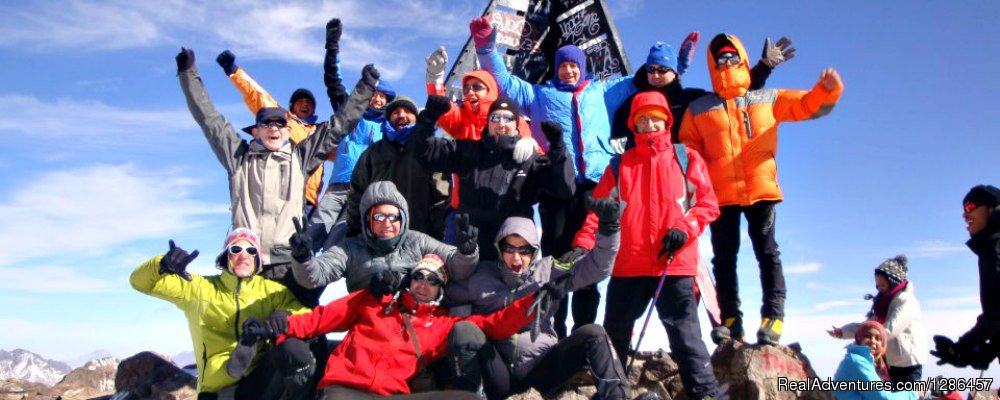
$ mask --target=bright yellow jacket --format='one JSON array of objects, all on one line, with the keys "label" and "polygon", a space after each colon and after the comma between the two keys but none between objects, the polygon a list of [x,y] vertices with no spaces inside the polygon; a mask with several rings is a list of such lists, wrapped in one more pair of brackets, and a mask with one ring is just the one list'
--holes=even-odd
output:
[{"label": "bright yellow jacket", "polygon": [[[680,140],[703,157],[706,162],[719,206],[733,205],[748,206],[763,200],[781,201],[783,196],[776,179],[777,174],[775,156],[777,150],[778,126],[781,122],[820,118],[831,112],[843,89],[842,85],[829,92],[819,82],[810,91],[775,89],[748,90],[750,82],[749,62],[745,48],[736,36],[721,34],[713,39],[707,51],[710,74],[715,92],[706,95],[692,102],[683,117],[679,133]],[[734,68],[718,69],[712,52],[728,43],[738,50],[742,63]]]},{"label": "bright yellow jacket", "polygon": [[[255,115],[260,108],[267,107],[283,107],[242,68],[238,67],[236,72],[228,76],[242,95],[247,106],[251,113]],[[305,194],[307,202],[314,206],[318,206],[318,199],[322,192],[324,169],[322,163],[307,180]],[[297,144],[314,132],[315,126],[300,120],[289,111],[286,116],[291,129],[290,140]],[[331,154],[331,159],[337,154],[334,150]]]},{"label": "bright yellow jacket", "polygon": [[[188,281],[175,274],[159,274],[159,268],[162,255],[153,258],[139,266],[130,277],[132,287],[145,294],[171,302],[184,312],[188,322],[199,375],[198,392],[217,392],[236,383],[238,379],[230,377],[225,368],[232,352],[235,348],[245,320],[251,317],[264,320],[276,310],[283,309],[295,313],[307,311],[285,286],[256,275],[249,278],[239,279],[228,271],[224,271],[219,275],[205,277],[191,273],[192,281]],[[257,357],[248,372],[255,367],[262,353],[258,352]]]}]

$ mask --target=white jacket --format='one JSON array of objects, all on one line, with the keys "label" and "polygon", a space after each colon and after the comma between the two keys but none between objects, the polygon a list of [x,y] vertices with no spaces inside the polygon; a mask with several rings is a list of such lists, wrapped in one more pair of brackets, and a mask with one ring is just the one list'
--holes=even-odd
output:
[{"label": "white jacket", "polygon": [[[922,316],[922,312],[914,293],[914,286],[912,282],[908,282],[907,286],[892,300],[889,306],[885,327],[889,334],[888,347],[886,354],[887,363],[891,367],[907,367],[925,364],[929,348],[927,335]],[[843,332],[843,338],[852,339],[861,323],[850,323],[840,328]]]}]

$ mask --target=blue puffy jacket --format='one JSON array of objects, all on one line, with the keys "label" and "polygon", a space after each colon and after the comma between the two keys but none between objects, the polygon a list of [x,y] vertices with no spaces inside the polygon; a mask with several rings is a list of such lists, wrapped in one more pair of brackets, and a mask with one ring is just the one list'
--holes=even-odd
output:
[{"label": "blue puffy jacket", "polygon": [[[838,367],[833,378],[836,381],[880,381],[881,379],[876,371],[869,347],[865,345],[852,345],[847,345],[847,353]],[[910,391],[893,392],[887,391],[834,391],[836,400],[862,400],[873,399],[896,400],[919,400],[917,393]]]},{"label": "blue puffy jacket", "polygon": [[[343,138],[337,149],[337,155],[333,163],[333,168],[328,185],[349,183],[355,166],[362,153],[373,143],[379,140],[383,137],[380,125],[385,119],[382,110],[376,110],[369,108],[354,130],[348,135]],[[386,103],[390,102],[396,98],[396,92],[386,82],[380,82],[375,90],[386,94]]]},{"label": "blue puffy jacket", "polygon": [[541,122],[549,120],[559,122],[563,128],[564,142],[573,146],[567,146],[568,155],[573,160],[577,182],[585,179],[595,182],[599,181],[611,158],[610,127],[606,102],[619,106],[637,91],[629,76],[607,81],[585,80],[575,92],[561,91],[550,82],[543,85],[533,85],[509,73],[494,44],[477,50],[481,65],[496,78],[500,92],[515,100],[531,119],[532,136],[547,150],[549,145],[541,130]]}]

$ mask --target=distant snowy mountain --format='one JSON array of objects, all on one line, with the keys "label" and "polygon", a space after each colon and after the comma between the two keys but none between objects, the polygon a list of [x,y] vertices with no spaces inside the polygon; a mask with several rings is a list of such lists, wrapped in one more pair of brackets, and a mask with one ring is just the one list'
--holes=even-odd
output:
[{"label": "distant snowy mountain", "polygon": [[10,351],[0,350],[0,379],[15,379],[30,382],[39,383],[51,386],[57,383],[71,370],[70,366],[62,362],[47,359],[37,354],[21,349]]},{"label": "distant snowy mountain", "polygon": [[100,349],[93,352],[83,355],[78,356],[70,359],[64,360],[71,368],[77,368],[82,366],[88,362],[93,360],[97,360],[107,358],[115,358],[115,355],[104,349]]},{"label": "distant snowy mountain", "polygon": [[195,364],[195,358],[194,353],[190,351],[186,351],[174,355],[170,358],[174,364],[180,368],[183,368],[188,365]]}]

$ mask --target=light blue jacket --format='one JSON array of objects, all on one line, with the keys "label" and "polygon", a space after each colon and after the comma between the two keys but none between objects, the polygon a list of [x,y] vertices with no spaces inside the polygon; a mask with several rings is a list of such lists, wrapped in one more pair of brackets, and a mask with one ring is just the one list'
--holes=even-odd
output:
[{"label": "light blue jacket", "polygon": [[605,102],[619,106],[637,91],[628,76],[608,81],[585,81],[577,94],[557,89],[551,82],[541,85],[533,85],[515,76],[511,75],[494,44],[477,50],[481,65],[496,78],[500,92],[515,100],[531,119],[532,136],[545,148],[549,146],[541,130],[541,123],[548,120],[560,123],[563,128],[563,140],[567,145],[568,155],[574,162],[575,175],[578,182],[585,179],[595,182],[599,181],[611,158],[609,111]]},{"label": "light blue jacket", "polygon": [[[877,381],[881,380],[875,368],[873,358],[867,345],[847,345],[847,354],[838,367],[833,379],[837,381]],[[873,399],[896,400],[919,400],[917,393],[910,391],[893,392],[885,391],[838,391],[834,392],[836,400],[868,400]]]},{"label": "light blue jacket", "polygon": [[381,119],[378,121],[366,118],[362,118],[354,130],[348,135],[343,138],[337,149],[337,156],[333,163],[333,168],[329,182],[330,185],[339,183],[344,184],[349,183],[355,166],[361,155],[371,144],[381,139],[383,135],[380,127]]}]

